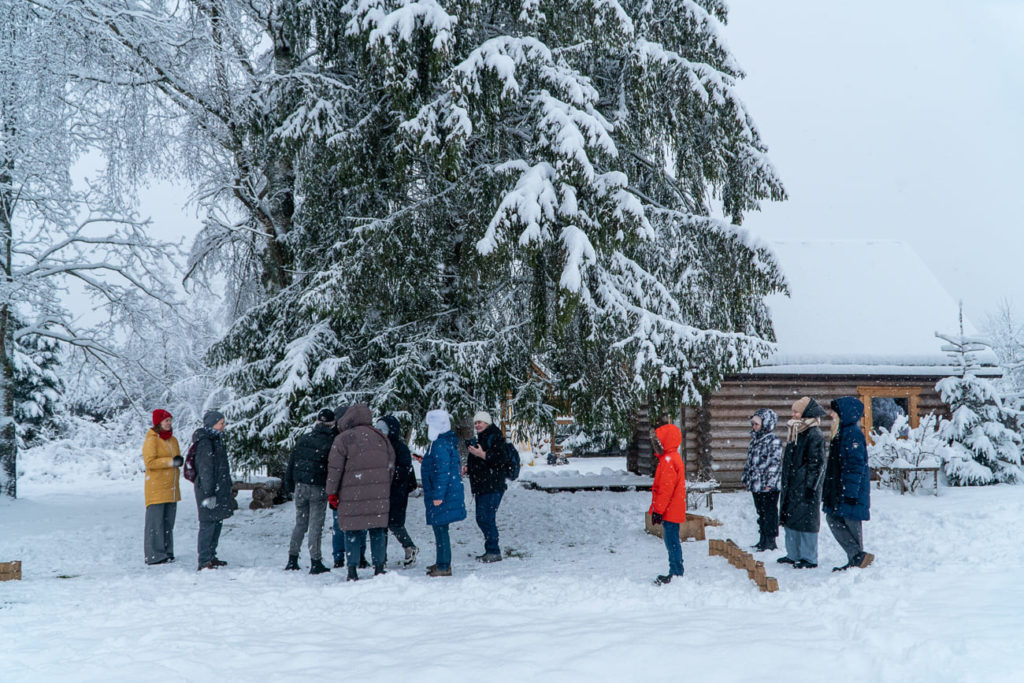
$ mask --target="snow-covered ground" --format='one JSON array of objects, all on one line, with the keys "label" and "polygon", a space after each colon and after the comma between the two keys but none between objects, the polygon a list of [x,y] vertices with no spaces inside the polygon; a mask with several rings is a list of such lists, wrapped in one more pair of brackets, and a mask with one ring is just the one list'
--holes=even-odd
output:
[{"label": "snow-covered ground", "polygon": [[[454,578],[427,579],[422,568],[433,561],[432,536],[423,521],[422,498],[410,500],[409,530],[423,551],[415,569],[392,568],[386,576],[347,584],[339,571],[319,576],[284,571],[293,507],[254,511],[243,506],[225,525],[219,553],[231,566],[215,572],[195,572],[196,513],[190,490],[178,510],[175,564],[147,568],[142,561],[143,481],[131,469],[136,453],[84,453],[80,464],[43,449],[26,453],[19,501],[0,501],[0,561],[22,559],[24,581],[0,583],[0,681],[402,680],[659,680],[1018,681],[1024,660],[1023,487],[943,489],[939,498],[873,491],[872,521],[866,525],[867,547],[878,556],[871,568],[833,575],[828,569],[845,561],[826,528],[820,538],[820,569],[800,571],[774,563],[780,552],[764,553],[770,574],[780,578],[781,592],[767,595],[720,557],[708,557],[706,542],[684,543],[685,579],[659,589],[650,580],[668,568],[662,541],[642,532],[649,493],[551,494],[512,487],[498,513],[503,546],[516,556],[494,565],[480,565],[470,558],[483,550],[480,533],[471,518],[453,527]],[[725,523],[709,534],[747,544],[756,539],[754,510],[748,494],[716,494],[713,516]],[[575,460],[557,471],[624,470],[622,460]],[[522,476],[535,476],[547,466],[535,465]],[[392,538],[390,556],[402,554]]]}]

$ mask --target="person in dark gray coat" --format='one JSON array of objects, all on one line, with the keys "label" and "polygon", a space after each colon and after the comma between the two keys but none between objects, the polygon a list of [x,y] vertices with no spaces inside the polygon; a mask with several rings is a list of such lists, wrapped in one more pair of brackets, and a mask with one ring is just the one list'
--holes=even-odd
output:
[{"label": "person in dark gray coat", "polygon": [[349,580],[357,580],[359,542],[369,529],[372,560],[375,575],[384,573],[390,500],[390,488],[396,459],[395,452],[387,437],[372,427],[369,407],[365,404],[355,404],[348,409],[336,424],[338,434],[333,443],[329,457],[326,489],[329,505],[338,511],[338,527],[346,533],[345,542]]},{"label": "person in dark gray coat", "polygon": [[196,473],[194,485],[199,521],[199,529],[197,542],[198,570],[213,569],[228,564],[216,557],[223,521],[233,515],[232,505],[233,499],[230,467],[222,435],[225,425],[224,415],[212,409],[203,416],[203,427],[194,432],[192,439],[196,446],[194,457]]},{"label": "person in dark gray coat", "polygon": [[328,456],[335,436],[333,411],[325,408],[318,413],[317,422],[311,431],[300,437],[290,455],[284,482],[285,490],[294,494],[296,521],[291,535],[288,562],[284,570],[299,570],[298,558],[303,538],[309,532],[309,551],[311,563],[310,574],[319,574],[331,571],[322,562],[321,542],[327,506],[326,485]]},{"label": "person in dark gray coat", "polygon": [[826,415],[825,410],[811,397],[802,397],[792,405],[792,419],[788,421],[789,437],[783,453],[780,505],[780,518],[785,530],[786,555],[777,562],[793,564],[796,568],[817,568],[818,535],[820,528],[820,511],[822,491],[825,473],[825,442],[820,427],[820,418]]}]

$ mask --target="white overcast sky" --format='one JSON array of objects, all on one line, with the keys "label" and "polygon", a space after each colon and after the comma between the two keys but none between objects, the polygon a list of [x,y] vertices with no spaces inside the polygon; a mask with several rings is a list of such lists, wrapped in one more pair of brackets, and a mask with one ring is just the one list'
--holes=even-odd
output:
[{"label": "white overcast sky", "polygon": [[769,155],[787,187],[788,202],[766,205],[746,219],[745,226],[766,239],[884,237],[909,241],[952,295],[964,301],[967,314],[978,324],[1006,298],[1019,310],[1024,304],[1024,233],[1020,216],[1024,177],[1024,0],[861,0],[853,3],[822,0],[729,0],[730,15],[724,36],[747,75],[739,89],[769,148]]},{"label": "white overcast sky", "polygon": [[[1024,178],[1024,0],[861,0],[853,3],[824,0],[729,0],[730,18],[724,36],[748,76],[739,87],[790,195],[787,203],[765,203],[762,212],[749,215],[744,226],[765,239],[881,237],[906,240],[924,258],[953,297],[964,300],[968,315],[978,324],[1005,299],[1024,309],[1024,233],[1020,217]],[[143,195],[143,210],[153,215],[156,231],[166,239],[191,238],[199,226],[194,214],[180,207],[188,192],[162,183]]]}]

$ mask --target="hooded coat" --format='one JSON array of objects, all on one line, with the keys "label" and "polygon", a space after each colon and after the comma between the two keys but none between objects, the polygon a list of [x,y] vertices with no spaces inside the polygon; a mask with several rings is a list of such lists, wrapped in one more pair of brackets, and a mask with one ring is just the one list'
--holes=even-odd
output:
[{"label": "hooded coat", "polygon": [[390,486],[395,464],[395,452],[387,437],[372,427],[370,410],[366,404],[359,403],[350,407],[336,423],[338,434],[335,438],[329,456],[326,494],[338,496],[338,526],[342,531],[387,528],[390,503]]},{"label": "hooded coat", "polygon": [[652,487],[652,502],[648,512],[661,514],[664,521],[683,524],[686,520],[686,492],[685,467],[678,450],[682,441],[681,433],[677,425],[667,424],[655,429],[655,435],[662,446],[663,452],[658,457],[659,461]]},{"label": "hooded coat", "polygon": [[760,408],[753,414],[761,419],[762,426],[759,431],[751,431],[751,441],[749,446],[747,459],[741,481],[751,493],[758,493],[776,491],[780,488],[782,456],[783,449],[781,442],[774,432],[778,418],[773,410],[766,408]]},{"label": "hooded coat", "polygon": [[413,469],[411,453],[408,447],[400,437],[400,425],[398,419],[392,415],[388,415],[381,418],[387,426],[387,437],[395,453],[395,466],[390,488],[389,526],[405,526],[409,492],[416,487],[415,473]]},{"label": "hooded coat", "polygon": [[[233,515],[233,501],[232,480],[229,463],[222,434],[218,431],[201,427],[193,433],[192,441],[197,445],[194,456],[196,475],[194,486],[199,519],[204,522],[215,522],[224,520]],[[216,506],[211,510],[200,504],[209,497],[216,498]]]},{"label": "hooded coat", "polygon": [[[795,440],[787,443],[784,450],[781,476],[780,521],[785,527],[796,531],[817,533],[820,529],[820,505],[825,472],[825,452],[824,437],[819,427],[813,426],[800,432]],[[802,414],[803,419],[824,417],[826,413],[817,402],[812,399]]]},{"label": "hooded coat", "polygon": [[[440,434],[431,444],[423,458],[421,466],[421,480],[423,488],[426,519],[427,524],[433,526],[444,525],[463,520],[467,516],[458,447],[458,439],[453,429]],[[433,503],[437,500],[443,501],[439,506]]]},{"label": "hooded coat", "polygon": [[146,434],[142,450],[142,455],[145,467],[145,506],[166,503],[175,503],[180,501],[180,468],[173,465],[173,457],[181,455],[179,445],[176,438],[172,436],[165,440],[160,437],[155,429],[149,429]]},{"label": "hooded coat", "polygon": [[840,429],[830,444],[823,494],[823,506],[826,513],[835,516],[864,521],[869,520],[870,496],[870,473],[867,456],[865,437],[858,423],[864,413],[864,404],[853,396],[843,396],[832,401],[831,406],[839,416]]}]

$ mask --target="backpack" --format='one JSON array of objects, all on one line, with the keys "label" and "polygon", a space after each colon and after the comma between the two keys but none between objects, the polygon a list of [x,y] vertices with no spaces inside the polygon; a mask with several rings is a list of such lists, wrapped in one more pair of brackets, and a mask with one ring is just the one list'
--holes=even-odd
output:
[{"label": "backpack", "polygon": [[195,455],[198,442],[193,442],[190,446],[184,459],[183,472],[183,477],[190,482],[195,482],[197,474],[195,464]]},{"label": "backpack", "polygon": [[506,449],[505,477],[509,480],[514,480],[518,478],[521,468],[521,460],[518,452],[511,442],[505,441]]}]

